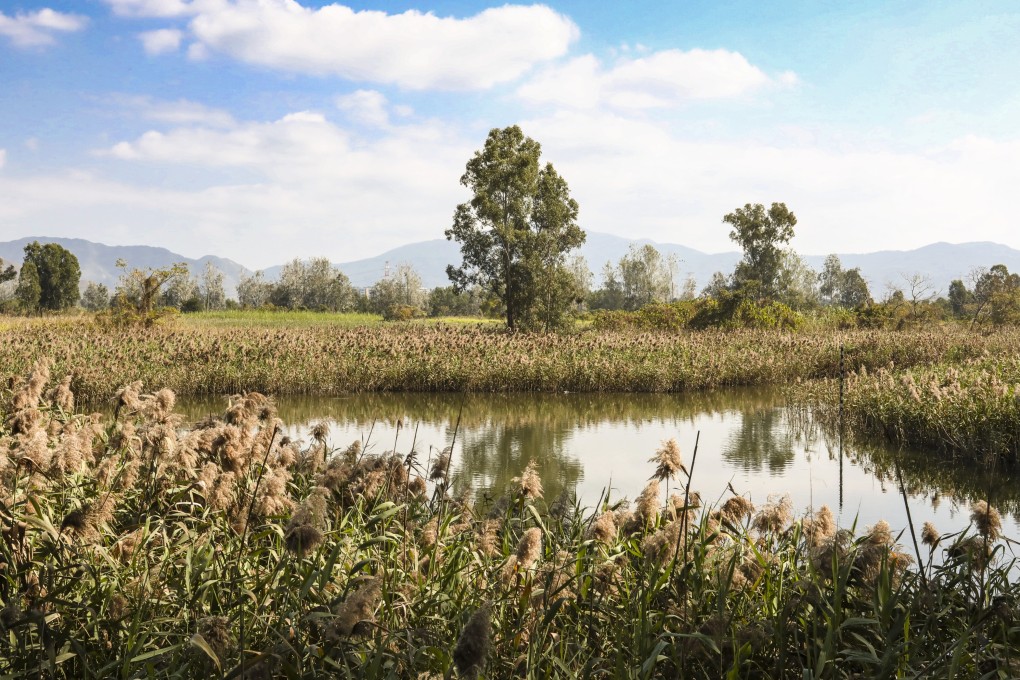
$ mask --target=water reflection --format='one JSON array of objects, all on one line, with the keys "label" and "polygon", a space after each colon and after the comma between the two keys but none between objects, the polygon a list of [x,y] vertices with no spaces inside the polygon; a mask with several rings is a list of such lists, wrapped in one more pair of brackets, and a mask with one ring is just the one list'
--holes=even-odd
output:
[{"label": "water reflection", "polygon": [[[367,442],[371,450],[408,452],[413,442],[424,464],[452,442],[458,417],[452,481],[456,492],[501,492],[534,457],[550,501],[564,491],[576,492],[584,504],[594,504],[607,489],[613,497],[635,498],[653,471],[648,460],[665,439],[676,437],[688,463],[696,435],[701,437],[693,485],[710,504],[725,498],[731,486],[761,505],[771,493],[789,493],[798,511],[829,504],[842,526],[872,524],[883,518],[900,529],[907,525],[893,461],[899,461],[915,524],[933,520],[942,532],[961,529],[968,524],[969,506],[974,500],[989,497],[1013,523],[1014,537],[1020,506],[1016,473],[979,469],[938,458],[871,445],[846,443],[841,457],[838,437],[811,425],[808,414],[785,406],[778,392],[759,389],[733,389],[686,395],[650,394],[369,394],[330,398],[293,396],[279,399],[279,413],[292,438],[307,437],[307,429],[322,420],[330,424],[330,443],[343,448],[356,438]],[[181,399],[180,407],[191,420],[224,410],[226,399]]]},{"label": "water reflection", "polygon": [[796,438],[786,425],[783,410],[776,407],[765,407],[760,409],[740,412],[739,425],[731,435],[722,452],[722,458],[740,470],[758,472],[766,471],[771,475],[780,477],[795,458],[794,446]]}]

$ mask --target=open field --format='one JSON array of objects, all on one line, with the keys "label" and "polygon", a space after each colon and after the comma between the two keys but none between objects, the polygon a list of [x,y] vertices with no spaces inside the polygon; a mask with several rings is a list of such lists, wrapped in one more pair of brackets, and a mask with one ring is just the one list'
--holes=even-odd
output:
[{"label": "open field", "polygon": [[781,498],[757,509],[737,495],[716,508],[699,506],[697,462],[665,443],[647,467],[674,495],[652,481],[632,507],[603,501],[589,511],[543,496],[541,479],[529,470],[513,481],[504,499],[488,507],[446,496],[449,460],[423,460],[407,451],[365,456],[358,444],[334,450],[327,431],[316,431],[307,449],[279,438],[274,404],[257,393],[236,397],[222,417],[182,430],[171,391],[142,394],[133,386],[119,391],[116,414],[103,418],[74,414],[73,395],[42,365],[3,394],[0,458],[0,564],[0,674],[12,677],[388,677],[714,678],[725,677],[1017,677],[1020,585],[1008,581],[1014,561],[995,510],[980,502],[972,509],[972,526],[962,535],[944,536],[927,526],[916,550],[910,537],[895,538],[884,523],[855,532],[837,529],[827,509],[796,519]]},{"label": "open field", "polygon": [[1010,354],[1020,343],[1020,330],[978,335],[956,328],[909,331],[862,330],[841,332],[707,331],[677,334],[586,331],[567,335],[507,334],[487,325],[408,324],[280,326],[201,325],[201,319],[148,329],[104,330],[82,320],[57,320],[51,323],[31,324],[6,332],[0,351],[0,373],[25,373],[37,358],[52,357],[57,374],[72,374],[72,387],[84,402],[109,401],[116,386],[138,379],[147,385],[162,385],[182,394],[225,394],[254,390],[266,393],[338,394],[371,391],[683,391],[727,385],[783,384],[838,375],[839,344],[847,346],[847,365],[874,371],[891,363],[898,369],[944,362],[954,363],[988,354]]}]

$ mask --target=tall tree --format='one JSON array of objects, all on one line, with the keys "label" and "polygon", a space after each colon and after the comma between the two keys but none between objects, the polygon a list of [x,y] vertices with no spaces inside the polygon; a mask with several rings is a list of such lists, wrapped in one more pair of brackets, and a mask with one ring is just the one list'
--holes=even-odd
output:
[{"label": "tall tree", "polygon": [[762,297],[775,298],[784,255],[782,246],[792,239],[797,219],[784,203],[772,203],[768,210],[761,204],[748,204],[724,216],[723,221],[731,226],[730,238],[742,247],[744,254],[734,273],[735,284],[741,286],[756,281]]},{"label": "tall tree", "polygon": [[620,258],[618,269],[623,291],[624,309],[635,310],[653,302],[665,302],[671,298],[673,279],[673,264],[662,256],[656,248],[649,244],[638,246],[632,243],[627,254]]},{"label": "tall tree", "polygon": [[461,183],[472,191],[472,199],[456,208],[452,227],[445,232],[446,238],[460,242],[463,261],[461,267],[447,266],[447,274],[458,291],[477,283],[493,294],[505,306],[507,326],[512,330],[554,325],[562,322],[560,311],[570,305],[570,296],[561,288],[574,278],[563,276],[566,253],[584,243],[585,235],[577,224],[578,205],[569,195],[567,184],[549,163],[540,168],[540,144],[523,134],[518,126],[491,130],[483,148],[468,161]]},{"label": "tall tree", "polygon": [[226,296],[224,286],[224,274],[210,262],[207,262],[202,274],[199,285],[200,296],[202,303],[202,307],[206,310],[221,310],[225,308],[226,304]]},{"label": "tall tree", "polygon": [[31,263],[36,267],[40,289],[39,306],[40,310],[63,310],[76,304],[79,298],[80,267],[76,255],[55,243],[41,244],[37,240],[25,246],[25,263]]},{"label": "tall tree", "polygon": [[22,312],[30,314],[40,311],[41,289],[40,279],[36,265],[30,261],[26,261],[22,266],[20,271],[17,289],[15,294]]}]

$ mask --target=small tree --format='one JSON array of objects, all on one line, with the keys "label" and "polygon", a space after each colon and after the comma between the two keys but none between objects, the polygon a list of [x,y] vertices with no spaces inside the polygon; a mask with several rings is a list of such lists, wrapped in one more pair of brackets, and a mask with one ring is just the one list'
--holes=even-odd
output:
[{"label": "small tree", "polygon": [[110,294],[108,288],[104,285],[89,281],[81,297],[81,306],[88,311],[93,312],[99,312],[108,309],[110,304]]},{"label": "small tree", "polygon": [[202,303],[202,307],[206,310],[223,310],[226,306],[226,296],[224,286],[224,276],[222,272],[214,266],[211,262],[207,262],[199,282],[199,296]]},{"label": "small tree", "polygon": [[265,281],[264,271],[258,271],[250,276],[246,276],[242,275],[237,286],[238,303],[245,308],[257,308],[261,307],[269,302],[273,287],[269,282]]},{"label": "small tree", "polygon": [[724,216],[723,221],[731,226],[730,238],[740,245],[744,252],[743,258],[734,271],[734,282],[737,287],[743,287],[750,282],[757,281],[761,296],[774,299],[778,291],[778,282],[783,262],[783,250],[781,246],[789,242],[794,234],[793,228],[797,222],[796,216],[782,203],[773,203],[768,210],[761,204],[748,204]]},{"label": "small tree", "polygon": [[422,283],[421,277],[411,265],[406,262],[397,267],[395,272],[377,282],[372,289],[369,304],[371,311],[385,316],[391,308],[399,305],[424,313],[427,302],[427,293]]},{"label": "small tree", "polygon": [[4,260],[0,257],[0,285],[16,279],[18,272],[12,264],[9,264],[4,268]]},{"label": "small tree", "polygon": [[182,278],[188,278],[188,268],[186,263],[177,263],[169,267],[141,269],[136,268],[128,270],[125,260],[118,260],[116,266],[122,270],[119,283],[115,291],[112,306],[112,318],[115,323],[139,323],[147,325],[154,323],[167,315],[166,309],[159,306],[162,291],[164,287],[172,284]]}]

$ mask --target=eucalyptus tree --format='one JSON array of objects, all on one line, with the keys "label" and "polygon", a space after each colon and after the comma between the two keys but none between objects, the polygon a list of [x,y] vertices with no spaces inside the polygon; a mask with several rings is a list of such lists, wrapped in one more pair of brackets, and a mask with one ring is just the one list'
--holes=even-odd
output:
[{"label": "eucalyptus tree", "polygon": [[569,275],[566,255],[585,241],[585,234],[577,224],[578,204],[570,195],[567,184],[550,163],[540,165],[541,146],[515,126],[491,130],[482,149],[469,160],[460,182],[472,191],[471,200],[456,207],[452,226],[445,231],[446,238],[460,243],[463,262],[459,267],[447,266],[447,273],[456,290],[460,291],[479,284],[503,304],[509,330],[553,328],[564,324],[572,301],[580,295],[576,287],[576,277]]}]

